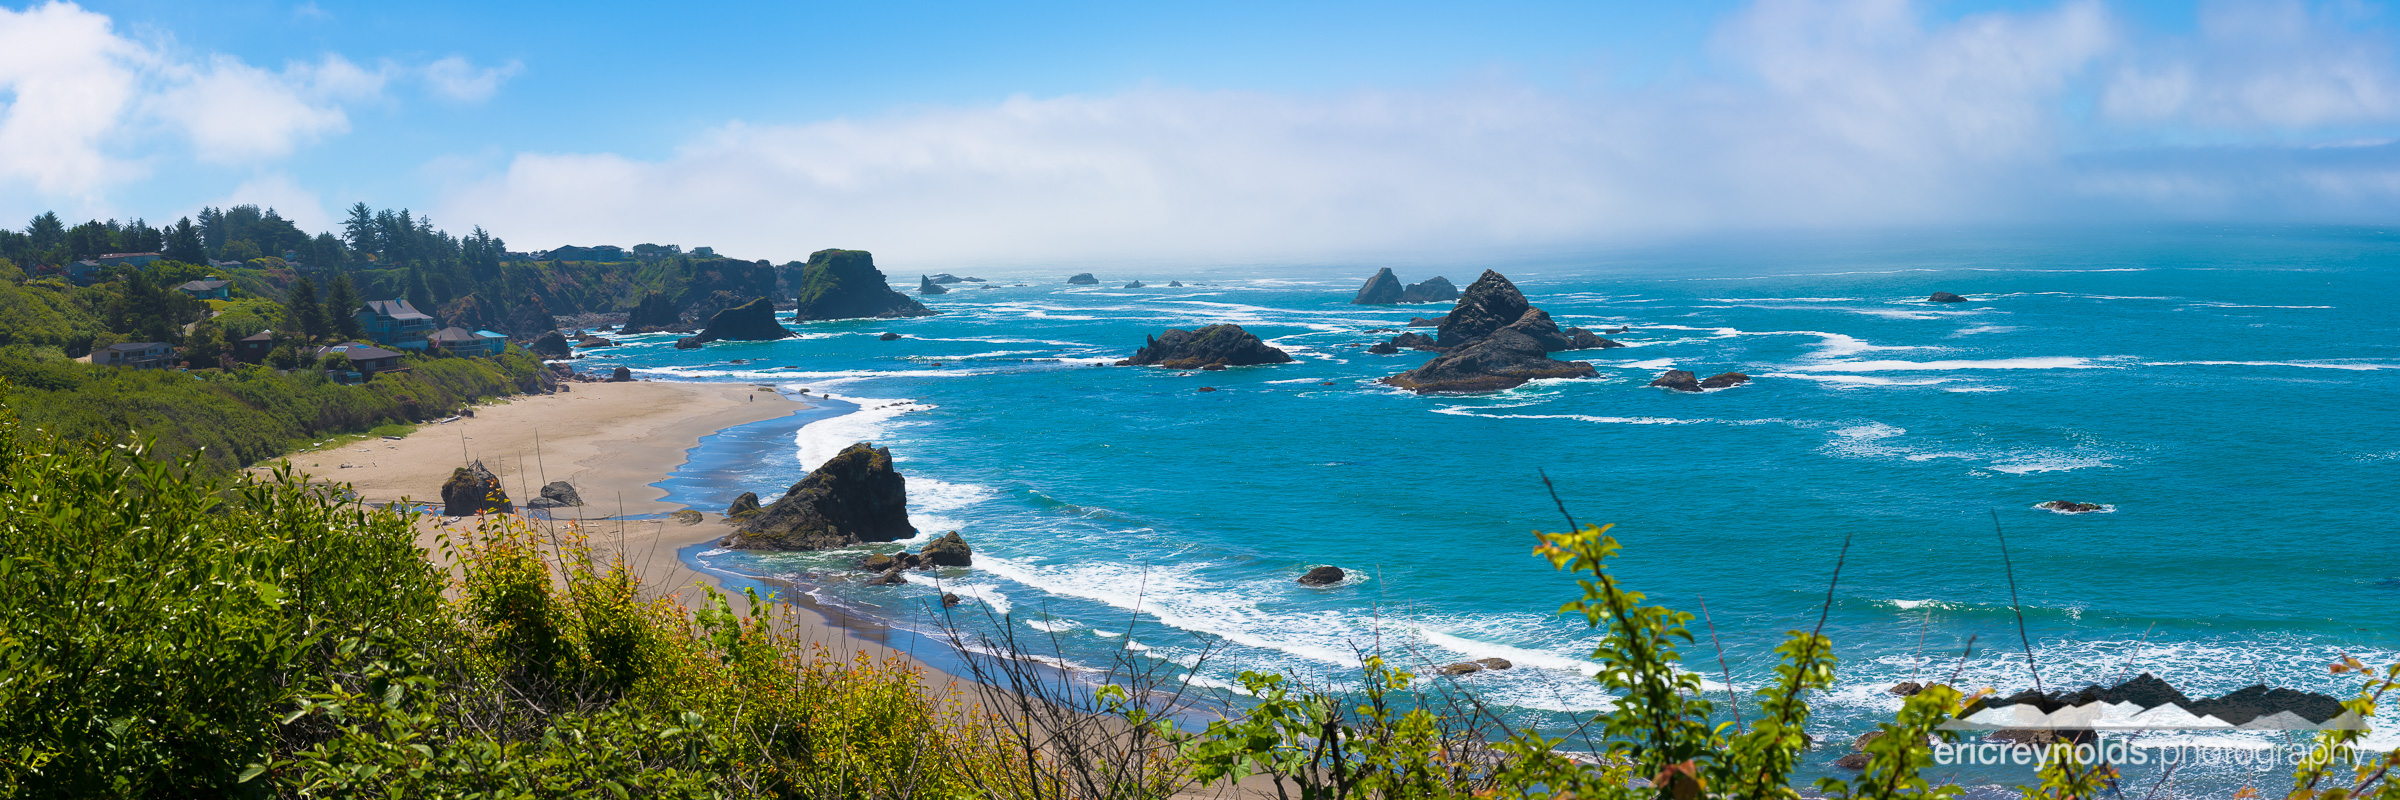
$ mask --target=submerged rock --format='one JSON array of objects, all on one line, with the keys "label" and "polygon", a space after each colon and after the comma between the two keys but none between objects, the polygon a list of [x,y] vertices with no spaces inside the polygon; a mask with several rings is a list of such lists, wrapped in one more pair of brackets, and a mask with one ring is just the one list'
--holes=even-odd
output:
[{"label": "submerged rock", "polygon": [[1505,670],[1513,668],[1513,663],[1505,659],[1496,657],[1491,657],[1474,660],[1486,670]]},{"label": "submerged rock", "polygon": [[1928,298],[1928,302],[1949,303],[1966,302],[1967,298],[1944,291],[1937,291]]},{"label": "submerged rock", "polygon": [[1419,393],[1469,393],[1499,391],[1516,387],[1534,379],[1595,377],[1597,371],[1587,362],[1562,362],[1548,358],[1546,349],[1533,339],[1515,330],[1498,330],[1465,346],[1452,349],[1414,370],[1383,379],[1384,383]]},{"label": "submerged rock", "polygon": [[793,334],[776,322],[772,305],[766,298],[760,297],[742,305],[722,310],[713,315],[705,328],[697,335],[677,342],[677,347],[682,348],[684,340],[701,344],[723,340],[752,341],[767,341],[791,338]]},{"label": "submerged rock", "polygon": [[1298,584],[1312,586],[1326,586],[1341,582],[1346,578],[1346,572],[1339,567],[1329,566],[1316,566],[1297,579]]},{"label": "submerged rock", "polygon": [[1887,692],[1894,695],[1903,697],[1912,696],[1921,692],[1925,687],[1915,681],[1905,681],[1888,688]]},{"label": "submerged rock", "polygon": [[2056,512],[2072,514],[2089,513],[2104,510],[2105,506],[2098,504],[2059,500],[2038,503],[2036,507]]},{"label": "submerged rock", "polygon": [[1271,346],[1234,324],[1214,324],[1192,331],[1172,329],[1160,335],[1148,337],[1146,345],[1130,358],[1117,362],[1118,366],[1153,365],[1176,369],[1192,369],[1213,365],[1240,366],[1287,363],[1293,360],[1287,353]]},{"label": "submerged rock", "polygon": [[797,306],[792,317],[794,321],[866,318],[892,318],[929,316],[936,313],[915,300],[891,289],[882,273],[873,266],[871,252],[857,250],[826,249],[815,252],[803,267],[796,293]]},{"label": "submerged rock", "polygon": [[888,542],[913,537],[917,532],[907,519],[905,479],[894,469],[889,449],[862,442],[850,446],[803,479],[765,509],[736,523],[736,531],[720,539],[719,546],[730,548],[799,551],[831,549],[866,542]]},{"label": "submerged rock", "polygon": [[1421,334],[1410,332],[1404,332],[1392,338],[1389,342],[1395,347],[1425,350],[1437,349],[1436,339]]},{"label": "submerged rock", "polygon": [[1424,282],[1407,286],[1402,292],[1398,300],[1401,303],[1417,303],[1448,302],[1456,300],[1460,297],[1460,291],[1444,277],[1437,276]]},{"label": "submerged rock", "polygon": [[868,581],[868,585],[876,586],[899,585],[908,583],[904,574],[904,568],[895,566],[877,577]]},{"label": "submerged rock", "polygon": [[1352,304],[1371,305],[1389,305],[1399,302],[1405,290],[1390,268],[1382,268],[1366,282],[1352,300]]},{"label": "submerged rock", "polygon": [[515,510],[497,477],[478,460],[456,469],[440,488],[445,516],[467,516],[490,512],[508,513]]},{"label": "submerged rock", "polygon": [[1569,340],[1571,350],[1619,348],[1627,346],[1621,343],[1598,336],[1587,330],[1579,327],[1571,327],[1562,331]]},{"label": "submerged rock", "polygon": [[1748,375],[1738,372],[1728,372],[1712,376],[1698,382],[1701,389],[1713,389],[1726,388],[1747,383],[1751,380]]},{"label": "submerged rock", "polygon": [[1079,273],[1068,278],[1066,283],[1070,285],[1096,285],[1100,282],[1090,273]]},{"label": "submerged rock", "polygon": [[1460,676],[1483,671],[1484,667],[1480,664],[1472,661],[1465,661],[1447,665],[1437,669],[1440,674],[1448,676]]},{"label": "submerged rock", "polygon": [[1670,370],[1648,384],[1649,386],[1666,388],[1684,392],[1699,392],[1701,388],[1694,373],[1684,370]]},{"label": "submerged rock", "polygon": [[680,338],[674,343],[673,347],[678,350],[693,349],[700,349],[705,343],[699,336],[694,335]]},{"label": "submerged rock", "polygon": [[931,279],[921,275],[921,280],[919,290],[919,295],[938,295],[945,294],[950,290]]},{"label": "submerged rock", "polygon": [[882,334],[878,337],[880,341],[896,341],[904,338],[899,334],[891,332],[887,332]]},{"label": "submerged rock", "polygon": [[972,549],[955,530],[927,543],[921,550],[920,556],[927,564],[943,566],[967,567],[972,565]]}]

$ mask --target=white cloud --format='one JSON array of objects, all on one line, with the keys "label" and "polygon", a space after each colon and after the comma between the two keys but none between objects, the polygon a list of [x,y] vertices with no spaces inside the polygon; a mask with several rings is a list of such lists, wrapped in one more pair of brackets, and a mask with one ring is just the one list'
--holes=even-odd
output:
[{"label": "white cloud", "polygon": [[0,172],[0,180],[25,180],[41,193],[89,200],[100,186],[138,175],[138,169],[107,154],[104,147],[123,122],[137,94],[140,70],[149,62],[150,54],[115,34],[110,19],[69,4],[51,3],[19,12],[0,7],[0,100]]},{"label": "white cloud", "polygon": [[2217,0],[2202,7],[2196,36],[2160,42],[2156,47],[2129,56],[2102,93],[2100,109],[2120,122],[2193,124],[2239,132],[2400,121],[2400,65],[2384,32],[2368,27],[2364,8],[2342,3],[2314,7],[2292,0],[2241,2]]},{"label": "white cloud", "polygon": [[522,71],[522,63],[513,60],[500,66],[486,68],[478,67],[464,57],[454,55],[430,63],[422,71],[427,86],[436,95],[456,102],[475,103],[487,100],[496,93],[502,83]]},{"label": "white cloud", "polygon": [[324,206],[320,195],[303,187],[287,174],[275,173],[257,177],[244,182],[230,193],[211,205],[222,207],[247,204],[273,210],[305,232],[330,231],[338,226],[338,220]]},{"label": "white cloud", "polygon": [[298,146],[325,136],[348,132],[349,122],[340,102],[379,96],[385,80],[381,73],[368,71],[332,54],[315,64],[293,63],[280,72],[271,72],[219,54],[203,65],[170,69],[172,85],[152,99],[158,115],[183,129],[201,159],[223,163],[246,163],[287,155]]}]

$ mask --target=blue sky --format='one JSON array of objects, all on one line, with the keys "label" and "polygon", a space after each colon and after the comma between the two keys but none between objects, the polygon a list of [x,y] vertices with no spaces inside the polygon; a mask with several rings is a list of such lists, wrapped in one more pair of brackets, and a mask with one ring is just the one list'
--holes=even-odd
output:
[{"label": "blue sky", "polygon": [[351,202],[416,209],[457,230],[480,222],[523,250],[567,243],[671,241],[782,261],[824,246],[861,247],[925,264],[1398,258],[1512,249],[1553,252],[1617,241],[1729,231],[2249,219],[2377,224],[2400,208],[2400,70],[2389,8],[2372,2],[1919,2],[1859,0],[1651,3],[788,3],[646,4],[140,2],[0,6],[0,220],[54,208],[71,216],[170,219],[207,204],[257,201],[319,228]]}]

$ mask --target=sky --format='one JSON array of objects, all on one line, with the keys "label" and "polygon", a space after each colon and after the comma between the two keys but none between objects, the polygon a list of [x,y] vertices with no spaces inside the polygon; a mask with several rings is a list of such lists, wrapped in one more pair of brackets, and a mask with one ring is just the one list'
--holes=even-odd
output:
[{"label": "sky", "polygon": [[0,222],[54,210],[69,218],[168,221],[208,205],[256,203],[323,231],[352,203],[422,212],[456,233],[480,224],[523,251],[569,244],[675,243],[782,262],[828,246],[867,249],[910,266],[1436,260],[1739,233],[2217,222],[2386,225],[2400,212],[2400,33],[2388,3],[1811,0],[1609,2],[823,3],[160,2],[0,3]]}]

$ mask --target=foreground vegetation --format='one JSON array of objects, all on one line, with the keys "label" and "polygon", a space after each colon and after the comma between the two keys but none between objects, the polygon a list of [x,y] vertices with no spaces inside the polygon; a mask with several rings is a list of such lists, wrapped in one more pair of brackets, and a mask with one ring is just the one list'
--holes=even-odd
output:
[{"label": "foreground vegetation", "polygon": [[[696,608],[654,596],[620,560],[595,559],[577,531],[494,517],[425,558],[412,516],[350,504],[291,475],[229,477],[102,439],[69,440],[23,425],[0,405],[0,797],[399,797],[1158,798],[1200,784],[1246,779],[1277,795],[1311,798],[1797,798],[1794,776],[1807,748],[1808,696],[1833,682],[1831,643],[1817,631],[1791,632],[1775,682],[1745,706],[1747,725],[1720,723],[1695,674],[1679,669],[1690,616],[1649,604],[1604,568],[1617,549],[1602,527],[1544,536],[1538,554],[1581,579],[1582,596],[1564,607],[1607,635],[1595,654],[1599,681],[1623,699],[1574,741],[1507,729],[1445,681],[1422,681],[1370,655],[1357,687],[1305,687],[1279,675],[1245,674],[1251,701],[1201,729],[1175,721],[1185,679],[1149,670],[1098,688],[1005,656],[969,660],[994,683],[970,694],[930,689],[910,663],[840,657],[797,634],[785,605],[711,593]],[[1924,779],[1934,741],[1965,698],[1939,685],[1907,699],[1855,779],[1818,782],[1823,797],[1942,798],[1960,793]],[[2385,754],[2352,772],[2346,765],[2300,769],[2291,797],[2400,799]],[[2093,798],[2110,791],[2108,765],[2051,757],[2027,796]],[[2400,674],[2374,671],[2350,709],[2367,715]],[[2355,743],[2358,732],[2325,732],[2327,744]]]}]

